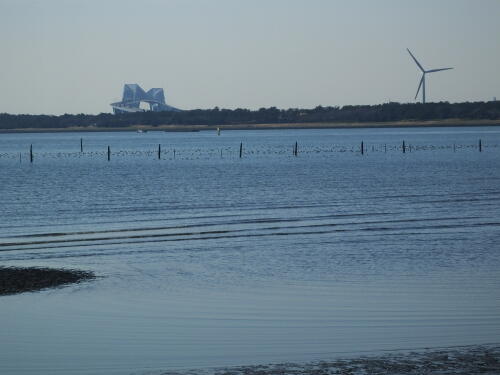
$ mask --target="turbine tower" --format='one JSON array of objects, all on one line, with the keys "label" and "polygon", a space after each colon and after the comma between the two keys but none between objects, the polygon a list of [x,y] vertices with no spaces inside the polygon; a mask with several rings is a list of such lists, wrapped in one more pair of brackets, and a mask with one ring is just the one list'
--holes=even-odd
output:
[{"label": "turbine tower", "polygon": [[454,68],[441,68],[437,69],[425,70],[415,57],[413,55],[409,49],[407,48],[408,52],[415,62],[417,66],[418,66],[422,73],[422,76],[415,96],[415,100],[416,99],[419,93],[421,87],[422,89],[422,102],[424,105],[426,101],[425,84],[425,76],[427,73],[431,73],[441,71],[453,69]]}]

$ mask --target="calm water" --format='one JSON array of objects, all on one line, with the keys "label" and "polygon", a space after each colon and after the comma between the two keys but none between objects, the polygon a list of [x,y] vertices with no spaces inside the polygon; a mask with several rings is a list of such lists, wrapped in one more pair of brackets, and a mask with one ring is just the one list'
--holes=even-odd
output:
[{"label": "calm water", "polygon": [[[500,129],[493,128],[238,131],[185,133],[118,133],[0,134],[0,265],[68,267],[93,271],[100,277],[96,281],[63,288],[0,298],[0,374],[159,374],[163,370],[290,361],[305,361],[377,351],[499,342],[500,327]],[[27,152],[33,143],[35,162],[30,165]],[[401,140],[412,146],[411,152],[401,153]],[[295,140],[299,143],[299,157],[291,155]],[[156,149],[162,143],[162,160],[157,160]],[[111,162],[106,161],[106,147],[111,145]],[[359,144],[363,139],[367,151],[361,156]],[[239,143],[243,142],[243,159],[238,159]],[[482,138],[483,152],[477,151],[478,138]],[[80,137],[84,139],[84,153],[80,153]]]}]

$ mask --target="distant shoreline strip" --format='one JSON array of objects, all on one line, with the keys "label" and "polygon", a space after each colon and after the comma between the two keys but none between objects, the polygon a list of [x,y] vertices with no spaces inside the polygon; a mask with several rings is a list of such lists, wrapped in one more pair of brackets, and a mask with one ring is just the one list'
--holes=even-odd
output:
[{"label": "distant shoreline strip", "polygon": [[71,132],[121,132],[142,130],[149,131],[184,132],[209,131],[226,130],[266,130],[289,129],[340,129],[363,128],[407,128],[430,127],[464,127],[487,126],[500,126],[500,120],[468,120],[450,119],[448,120],[424,121],[406,121],[384,122],[347,122],[303,123],[273,123],[251,124],[208,125],[158,125],[156,126],[139,124],[122,127],[77,126],[61,128],[24,128],[0,129],[0,133],[32,133]]}]

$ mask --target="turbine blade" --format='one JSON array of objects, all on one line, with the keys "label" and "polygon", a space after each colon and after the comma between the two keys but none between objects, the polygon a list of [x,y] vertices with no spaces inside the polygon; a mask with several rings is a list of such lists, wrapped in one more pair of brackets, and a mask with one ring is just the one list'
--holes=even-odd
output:
[{"label": "turbine blade", "polygon": [[413,55],[409,49],[407,47],[407,50],[410,55],[413,59],[422,72],[424,73],[425,71],[421,64],[418,61]]},{"label": "turbine blade", "polygon": [[419,93],[420,89],[422,86],[424,79],[424,74],[422,74],[422,77],[419,84],[416,94],[414,99],[416,99]]},{"label": "turbine blade", "polygon": [[454,68],[442,68],[438,69],[434,69],[426,71],[425,73],[429,73],[441,71],[453,69]]}]

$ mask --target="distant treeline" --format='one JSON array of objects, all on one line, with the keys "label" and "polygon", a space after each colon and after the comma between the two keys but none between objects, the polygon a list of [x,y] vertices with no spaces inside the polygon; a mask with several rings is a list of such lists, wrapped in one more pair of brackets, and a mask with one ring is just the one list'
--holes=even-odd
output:
[{"label": "distant treeline", "polygon": [[45,128],[57,128],[94,126],[101,128],[108,128],[125,127],[133,125],[210,125],[304,123],[359,122],[421,121],[453,119],[470,120],[500,120],[500,101],[451,103],[446,102],[419,104],[403,104],[394,102],[377,105],[349,105],[341,107],[331,106],[326,107],[320,106],[313,109],[280,109],[273,107],[256,110],[240,109],[199,109],[176,112],[140,112],[114,115],[106,113],[96,115],[80,114],[73,115],[67,114],[59,116],[41,115],[15,115],[4,113],[0,114],[0,129]]}]

